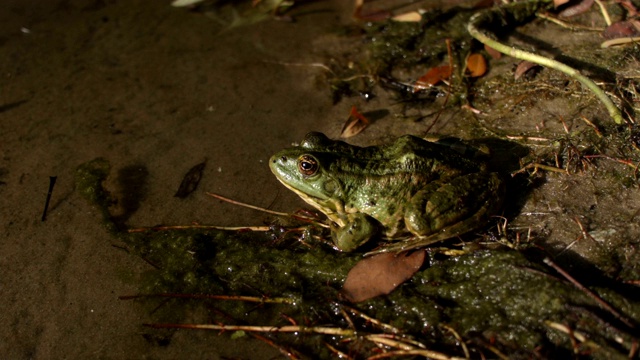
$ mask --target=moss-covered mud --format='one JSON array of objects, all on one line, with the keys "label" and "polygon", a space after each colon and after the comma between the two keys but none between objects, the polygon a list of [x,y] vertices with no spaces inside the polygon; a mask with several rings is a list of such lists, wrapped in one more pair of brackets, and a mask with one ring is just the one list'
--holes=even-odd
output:
[{"label": "moss-covered mud", "polygon": [[[533,247],[518,251],[496,243],[467,245],[465,255],[450,257],[431,250],[423,267],[412,279],[390,294],[356,304],[347,304],[338,293],[348,271],[361,258],[361,254],[341,254],[307,236],[306,246],[298,241],[302,233],[287,236],[284,228],[276,226],[268,233],[188,229],[129,233],[114,224],[108,208],[113,202],[103,185],[109,174],[109,163],[103,158],[81,165],[77,172],[77,189],[103,213],[106,226],[121,242],[122,247],[152,264],[155,269],[144,274],[139,293],[148,295],[175,294],[243,295],[266,299],[282,298],[284,303],[274,304],[233,301],[156,297],[142,297],[140,301],[158,323],[207,323],[233,325],[289,326],[291,321],[306,327],[327,326],[358,330],[357,336],[342,336],[264,334],[282,346],[320,357],[329,357],[331,353],[325,343],[357,357],[371,353],[374,347],[363,338],[366,334],[385,333],[384,329],[346,313],[352,307],[383,323],[390,324],[401,331],[395,337],[414,339],[430,349],[452,356],[465,356],[456,335],[461,336],[472,357],[493,357],[504,353],[511,358],[588,356],[601,359],[625,358],[638,342],[638,327],[640,319],[640,298],[637,289],[610,278],[595,268],[579,274],[578,281],[584,282],[596,295],[592,296],[569,282],[542,261],[548,255]],[[146,337],[168,341],[172,331],[148,329]],[[614,313],[597,301],[595,296],[613,308]]]}]

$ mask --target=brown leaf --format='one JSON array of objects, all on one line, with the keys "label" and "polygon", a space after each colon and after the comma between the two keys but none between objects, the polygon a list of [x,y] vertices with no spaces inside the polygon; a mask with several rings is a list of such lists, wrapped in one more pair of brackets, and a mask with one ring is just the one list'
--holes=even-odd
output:
[{"label": "brown leaf", "polygon": [[363,131],[370,123],[370,122],[365,116],[358,112],[356,106],[352,106],[350,114],[341,131],[341,137],[348,138],[356,135]]},{"label": "brown leaf", "polygon": [[486,73],[487,69],[487,63],[485,59],[480,53],[475,53],[468,56],[466,63],[467,69],[469,72],[471,77],[478,77],[482,76]]},{"label": "brown leaf", "polygon": [[185,175],[180,185],[178,190],[175,194],[174,197],[185,198],[196,189],[201,179],[202,175],[206,162],[206,161],[192,167]]},{"label": "brown leaf", "polygon": [[368,9],[364,9],[364,1],[360,0],[355,0],[355,7],[353,17],[356,19],[367,21],[383,21],[388,19],[392,16],[391,12],[386,10]]},{"label": "brown leaf", "polygon": [[618,2],[627,12],[626,18],[631,18],[635,17],[638,13],[637,9],[630,0],[619,0]]},{"label": "brown leaf", "polygon": [[420,268],[424,262],[425,254],[425,250],[420,250],[409,253],[405,252],[400,254],[388,253],[379,254],[364,258],[355,265],[348,274],[342,289],[343,294],[350,302],[360,302],[381,295],[389,294],[398,286],[413,276]]},{"label": "brown leaf", "polygon": [[426,74],[422,76],[415,82],[414,87],[414,92],[431,87],[437,84],[442,81],[450,78],[452,73],[451,67],[447,65],[442,66],[434,67],[428,70]]},{"label": "brown leaf", "polygon": [[570,5],[565,8],[558,13],[558,16],[561,17],[566,18],[578,15],[584,13],[590,9],[594,2],[594,0],[581,0],[574,5]]},{"label": "brown leaf", "polygon": [[502,53],[489,46],[485,44],[484,47],[488,54],[494,59],[500,59],[502,55]]},{"label": "brown leaf", "polygon": [[635,37],[640,35],[640,30],[636,26],[633,21],[622,21],[616,22],[607,27],[602,34],[605,39],[609,39],[629,37]]},{"label": "brown leaf", "polygon": [[528,61],[521,61],[517,66],[514,75],[515,80],[518,80],[530,70],[541,65]]}]

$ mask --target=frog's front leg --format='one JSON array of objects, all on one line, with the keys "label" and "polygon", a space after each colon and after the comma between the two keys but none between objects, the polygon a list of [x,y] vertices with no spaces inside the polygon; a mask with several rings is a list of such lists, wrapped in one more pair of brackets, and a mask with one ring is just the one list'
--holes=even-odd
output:
[{"label": "frog's front leg", "polygon": [[498,210],[502,203],[504,189],[502,179],[495,173],[486,173],[482,172],[460,176],[448,181],[436,181],[429,184],[413,196],[405,212],[405,222],[407,229],[416,235],[426,236],[440,232],[440,235],[433,237],[434,242],[457,236],[472,230]]},{"label": "frog's front leg", "polygon": [[362,213],[353,213],[346,216],[346,224],[342,227],[332,226],[331,235],[335,246],[342,251],[349,252],[354,250],[365,243],[370,240],[373,235],[377,233],[378,229],[378,224],[374,218]]}]

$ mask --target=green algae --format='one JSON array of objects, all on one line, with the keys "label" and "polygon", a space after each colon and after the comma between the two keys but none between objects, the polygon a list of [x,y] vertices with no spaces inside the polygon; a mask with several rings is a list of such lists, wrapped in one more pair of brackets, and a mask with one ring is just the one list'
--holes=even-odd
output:
[{"label": "green algae", "polygon": [[[605,310],[591,297],[560,277],[541,261],[545,255],[534,249],[519,251],[506,248],[488,249],[477,246],[461,256],[449,257],[430,250],[423,269],[394,292],[352,306],[380,321],[397,327],[402,333],[434,350],[463,357],[458,341],[448,329],[453,329],[462,337],[474,358],[494,355],[494,349],[513,358],[576,356],[599,358],[618,358],[630,353],[633,342],[638,342],[637,328],[640,317],[640,297],[632,289],[596,273],[588,285],[631,322],[629,326]],[[77,173],[77,190],[102,211],[106,228],[123,243],[130,253],[152,264],[154,269],[143,274],[140,284],[141,294],[195,294],[236,295],[289,299],[286,303],[272,304],[226,301],[175,299],[160,302],[148,299],[153,316],[159,322],[192,322],[196,309],[206,312],[202,322],[282,326],[289,324],[282,314],[306,326],[356,327],[360,334],[383,332],[371,323],[355,318],[350,324],[342,313],[346,307],[338,292],[348,272],[362,255],[337,253],[327,246],[312,242],[313,249],[282,238],[280,229],[265,233],[197,229],[135,232],[118,231],[109,216],[110,194],[101,186],[109,172],[109,163],[102,158],[79,166]],[[271,334],[276,341],[320,358],[330,357],[325,342],[358,356],[365,356],[373,348],[358,336],[345,344],[339,336],[329,338],[318,335],[297,335]],[[570,336],[550,327],[550,323],[561,324],[588,337],[594,346],[574,346]]]}]

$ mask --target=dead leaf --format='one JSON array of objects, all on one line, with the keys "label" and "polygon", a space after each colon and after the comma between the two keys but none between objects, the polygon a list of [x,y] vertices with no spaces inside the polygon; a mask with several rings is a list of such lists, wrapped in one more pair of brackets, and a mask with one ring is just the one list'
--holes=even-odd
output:
[{"label": "dead leaf", "polygon": [[557,8],[562,5],[567,3],[568,2],[570,1],[568,0],[553,0],[554,7]]},{"label": "dead leaf", "polygon": [[178,7],[184,7],[193,5],[205,1],[203,0],[174,0],[171,4],[171,6]]},{"label": "dead leaf", "polygon": [[558,15],[559,17],[566,18],[578,15],[586,12],[590,9],[594,2],[594,0],[582,0],[577,3],[573,5],[568,6],[559,12]]},{"label": "dead leaf", "polygon": [[638,13],[637,9],[630,0],[619,0],[618,2],[627,12],[626,18],[631,18],[635,17]]},{"label": "dead leaf", "polygon": [[529,61],[521,61],[517,66],[514,75],[515,80],[518,80],[530,70],[536,67],[537,67],[541,66],[537,64]]},{"label": "dead leaf", "polygon": [[466,67],[469,72],[470,77],[478,77],[482,76],[486,73],[487,69],[487,63],[485,59],[480,53],[475,53],[468,56],[466,63]]},{"label": "dead leaf", "polygon": [[414,92],[432,87],[442,81],[450,78],[452,74],[452,70],[450,66],[446,65],[431,68],[427,73],[419,78],[414,84]]},{"label": "dead leaf", "polygon": [[177,192],[175,193],[174,197],[185,198],[196,189],[202,177],[202,174],[205,167],[206,161],[192,167],[184,176],[182,181]]},{"label": "dead leaf", "polygon": [[354,11],[353,16],[356,19],[367,21],[383,21],[388,19],[392,16],[391,12],[386,10],[368,9],[364,10],[364,1],[360,0],[355,0],[355,7]]},{"label": "dead leaf", "polygon": [[485,44],[484,47],[485,51],[494,59],[500,59],[502,55],[502,53],[489,46]]},{"label": "dead leaf", "polygon": [[637,23],[634,23],[631,19],[626,21],[622,21],[616,22],[607,27],[602,34],[605,39],[609,39],[629,37],[636,37],[640,35],[640,31],[637,26]]},{"label": "dead leaf", "polygon": [[363,131],[370,123],[370,122],[365,116],[358,112],[356,106],[352,106],[350,114],[341,131],[341,137],[348,138],[356,135]]},{"label": "dead leaf", "polygon": [[364,258],[355,265],[349,272],[342,289],[343,294],[350,302],[360,302],[381,295],[388,294],[415,274],[423,264],[425,256],[425,250],[420,250],[408,253],[406,252],[400,254],[388,253],[379,254]]},{"label": "dead leaf", "polygon": [[422,19],[422,15],[417,11],[412,11],[406,13],[393,16],[391,19],[395,21],[402,22],[420,22]]}]

